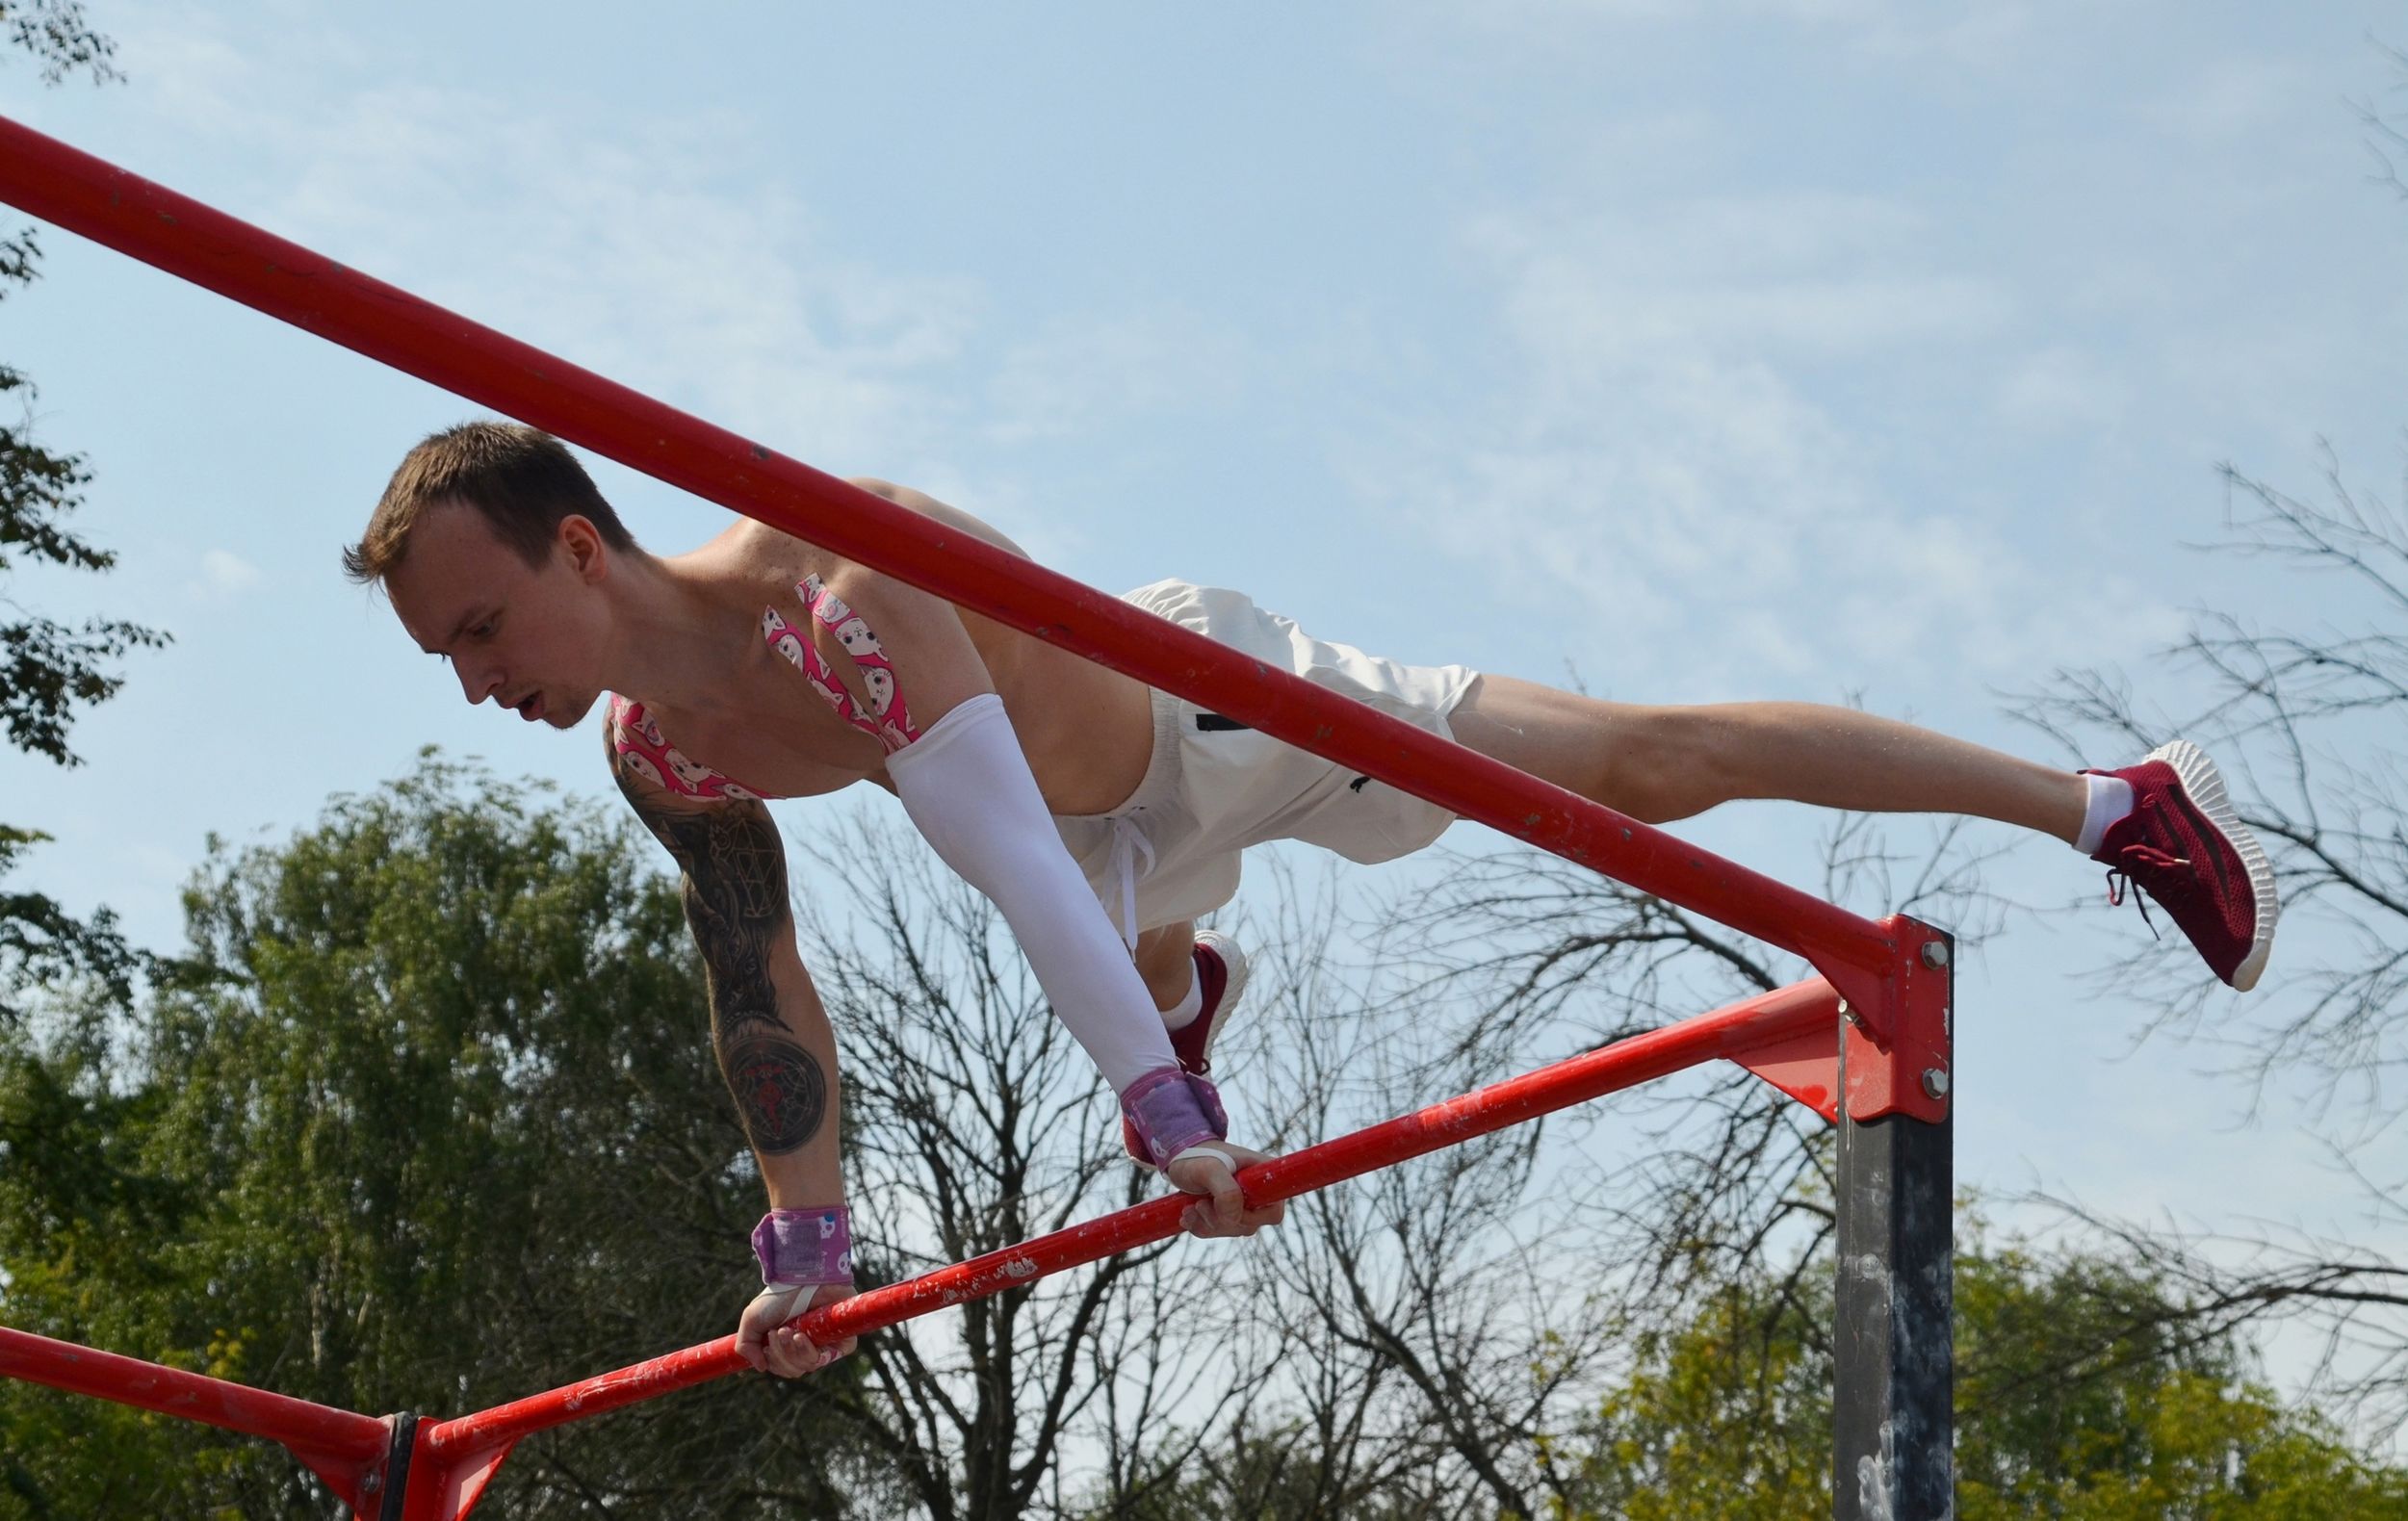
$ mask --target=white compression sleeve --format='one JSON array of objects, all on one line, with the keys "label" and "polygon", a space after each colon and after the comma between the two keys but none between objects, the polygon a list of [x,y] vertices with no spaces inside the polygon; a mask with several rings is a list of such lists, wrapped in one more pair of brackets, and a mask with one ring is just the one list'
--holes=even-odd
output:
[{"label": "white compression sleeve", "polygon": [[985,692],[954,708],[911,745],[889,756],[888,772],[911,819],[949,866],[997,904],[1056,1012],[1118,1094],[1146,1072],[1178,1065],[1164,1026],[1124,943],[1055,829],[999,697]]}]

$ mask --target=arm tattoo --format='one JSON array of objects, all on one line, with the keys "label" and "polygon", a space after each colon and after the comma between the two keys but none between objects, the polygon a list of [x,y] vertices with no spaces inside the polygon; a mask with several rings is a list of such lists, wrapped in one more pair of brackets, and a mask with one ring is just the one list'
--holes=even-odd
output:
[{"label": "arm tattoo", "polygon": [[790,1153],[815,1139],[827,1114],[827,1082],[818,1061],[796,1042],[781,1017],[770,972],[770,955],[779,936],[790,934],[782,844],[764,807],[756,802],[726,802],[697,812],[655,808],[622,780],[622,786],[639,817],[671,852],[683,870],[683,897],[686,917],[706,966],[714,1046],[751,1143],[764,1156]]}]

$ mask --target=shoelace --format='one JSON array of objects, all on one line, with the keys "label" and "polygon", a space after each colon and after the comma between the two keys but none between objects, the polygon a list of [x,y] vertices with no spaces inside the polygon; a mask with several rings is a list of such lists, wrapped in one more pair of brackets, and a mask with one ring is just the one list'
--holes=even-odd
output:
[{"label": "shoelace", "polygon": [[[2177,857],[2144,842],[2136,842],[2124,847],[2118,854],[2121,864],[2108,868],[2107,879],[2110,906],[2120,906],[2129,887],[2136,885],[2130,866],[2137,865],[2145,869],[2167,870],[2190,866],[2188,858]],[[2146,909],[2149,894],[2145,890],[2132,897],[2153,938],[2162,939]]]}]

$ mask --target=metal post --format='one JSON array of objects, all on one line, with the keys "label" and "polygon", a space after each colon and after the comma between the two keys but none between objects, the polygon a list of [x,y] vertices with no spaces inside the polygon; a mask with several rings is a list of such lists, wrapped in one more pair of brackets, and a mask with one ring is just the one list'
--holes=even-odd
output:
[{"label": "metal post", "polygon": [[[1899,1112],[1866,1121],[1840,1116],[1833,1446],[1833,1514],[1837,1521],[1943,1521],[1955,1515],[1953,1431],[1953,1102],[1935,1122]],[[1929,1017],[1936,999],[1943,1031],[1953,1007],[1953,943],[1943,935],[1921,945],[1916,975],[1900,979]],[[1953,1059],[1944,1059],[1916,1074],[1928,1097],[1945,1102],[1953,1096]],[[1859,1054],[1851,1041],[1842,1060]]]},{"label": "metal post", "polygon": [[[385,1465],[378,1489],[376,1521],[402,1521],[404,1507],[410,1491],[410,1466],[416,1441],[417,1414],[404,1410],[389,1418],[392,1432]],[[370,1497],[362,1494],[363,1505],[354,1521],[367,1521],[364,1505]]]}]

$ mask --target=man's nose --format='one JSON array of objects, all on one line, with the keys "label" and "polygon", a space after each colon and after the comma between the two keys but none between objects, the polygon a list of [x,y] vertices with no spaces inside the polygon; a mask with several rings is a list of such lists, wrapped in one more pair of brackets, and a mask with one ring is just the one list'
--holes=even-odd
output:
[{"label": "man's nose", "polygon": [[463,662],[455,665],[455,672],[461,683],[465,700],[474,705],[480,704],[492,695],[499,683],[499,675],[492,668],[482,665],[473,665]]}]

